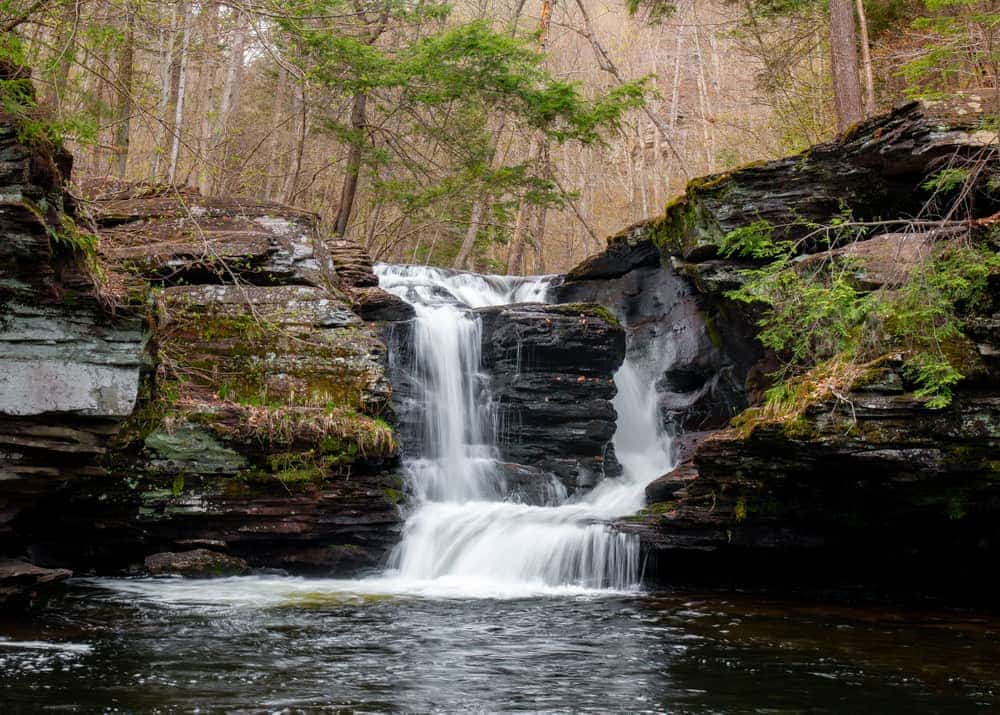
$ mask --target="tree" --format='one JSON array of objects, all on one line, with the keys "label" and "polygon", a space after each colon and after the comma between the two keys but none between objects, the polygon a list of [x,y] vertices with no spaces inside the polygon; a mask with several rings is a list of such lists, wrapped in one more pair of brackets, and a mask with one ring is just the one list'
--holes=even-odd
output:
[{"label": "tree", "polygon": [[118,50],[117,89],[117,96],[114,114],[115,129],[114,154],[114,174],[119,178],[125,179],[130,139],[130,124],[133,108],[133,91],[136,7],[132,0],[126,0],[123,8],[125,13],[124,22],[125,26],[122,42]]},{"label": "tree", "polygon": [[838,130],[843,131],[863,118],[862,98],[859,75],[857,26],[855,20],[855,9],[853,0],[829,0],[830,10],[830,32],[831,66]]},{"label": "tree", "polygon": [[[325,99],[318,103],[328,108],[316,119],[319,127],[347,145],[334,231],[347,234],[366,168],[375,169],[365,188],[371,201],[396,205],[404,216],[417,217],[433,208],[452,225],[467,223],[472,206],[484,189],[539,205],[559,201],[559,193],[540,167],[537,153],[530,151],[528,161],[495,162],[495,141],[490,131],[491,121],[540,137],[539,141],[594,143],[630,109],[643,103],[642,83],[627,83],[591,100],[585,97],[576,84],[555,80],[542,68],[543,56],[520,39],[493,30],[487,22],[445,23],[450,9],[442,5],[409,6],[390,3],[354,12],[351,24],[334,33],[322,18],[335,17],[341,4],[335,0],[295,5],[278,21],[283,33],[282,48]],[[339,109],[348,100],[347,118]],[[458,234],[448,243],[458,249]]]}]

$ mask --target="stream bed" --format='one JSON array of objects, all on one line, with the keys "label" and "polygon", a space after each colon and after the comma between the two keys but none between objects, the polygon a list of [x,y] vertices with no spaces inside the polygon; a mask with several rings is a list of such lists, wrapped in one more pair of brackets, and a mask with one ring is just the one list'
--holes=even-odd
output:
[{"label": "stream bed", "polygon": [[392,580],[332,581],[277,577],[214,579],[77,580],[33,617],[0,622],[0,710],[14,712],[51,708],[74,712],[289,712],[344,709],[362,712],[494,711],[728,713],[925,713],[996,712],[1000,705],[1000,619],[958,611],[846,606],[727,593],[614,593],[572,589],[544,589],[533,595],[454,598],[439,584],[424,594],[394,593]]}]

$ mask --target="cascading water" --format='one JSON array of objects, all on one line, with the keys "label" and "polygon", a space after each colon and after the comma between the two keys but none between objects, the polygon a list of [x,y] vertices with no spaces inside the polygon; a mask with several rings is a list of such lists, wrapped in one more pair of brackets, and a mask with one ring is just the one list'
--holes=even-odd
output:
[{"label": "cascading water", "polygon": [[627,359],[616,375],[618,424],[614,443],[625,473],[621,479],[604,481],[582,498],[567,500],[564,491],[555,506],[536,506],[519,503],[508,493],[496,467],[489,401],[480,373],[480,328],[472,308],[521,302],[544,302],[552,279],[545,277],[484,276],[425,267],[381,265],[375,266],[382,287],[409,302],[415,308],[412,367],[424,436],[421,455],[407,459],[405,464],[417,504],[406,520],[402,542],[394,553],[388,578],[404,589],[424,590],[430,583],[459,594],[536,592],[551,589],[594,588],[627,589],[637,585],[640,565],[636,540],[606,527],[607,520],[631,513],[642,507],[644,486],[671,467],[670,442],[660,427],[651,379]]}]

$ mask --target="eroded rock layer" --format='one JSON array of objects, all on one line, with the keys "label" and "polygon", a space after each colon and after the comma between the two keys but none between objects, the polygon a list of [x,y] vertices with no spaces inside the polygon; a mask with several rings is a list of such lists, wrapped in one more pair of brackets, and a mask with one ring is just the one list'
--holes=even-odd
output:
[{"label": "eroded rock layer", "polygon": [[625,356],[625,332],[611,313],[590,304],[532,305],[525,304],[478,309],[483,331],[483,367],[490,377],[490,389],[498,414],[500,456],[504,461],[555,475],[571,492],[595,485],[600,479],[617,477],[621,473],[612,442],[617,418],[612,403],[616,390],[613,377]]},{"label": "eroded rock layer", "polygon": [[[909,105],[863,123],[837,140],[793,157],[691,182],[684,197],[668,206],[664,217],[637,225],[609,239],[609,248],[571,271],[558,291],[561,300],[591,300],[610,307],[626,322],[632,355],[648,360],[668,354],[658,388],[665,426],[685,430],[680,445],[681,466],[647,487],[648,507],[620,525],[643,541],[649,578],[668,583],[800,584],[881,583],[937,592],[954,587],[989,599],[997,580],[992,569],[982,568],[1000,553],[1000,486],[997,457],[1000,452],[1000,339],[1000,275],[991,274],[984,299],[962,314],[964,336],[943,346],[964,377],[950,406],[934,410],[914,395],[917,386],[897,355],[870,364],[841,366],[845,374],[817,375],[796,409],[777,414],[754,407],[739,414],[728,428],[714,432],[747,405],[757,404],[777,362],[753,342],[757,316],[727,299],[727,292],[742,285],[741,271],[761,263],[721,256],[720,249],[730,233],[766,221],[771,238],[795,240],[803,269],[821,261],[842,267],[861,290],[896,289],[934,244],[961,235],[995,251],[1000,247],[995,214],[1000,198],[986,178],[970,185],[972,223],[928,222],[905,226],[932,198],[927,179],[952,162],[997,155],[971,98],[968,106]],[[861,240],[841,245],[821,242],[815,226],[849,219],[860,223]]]}]

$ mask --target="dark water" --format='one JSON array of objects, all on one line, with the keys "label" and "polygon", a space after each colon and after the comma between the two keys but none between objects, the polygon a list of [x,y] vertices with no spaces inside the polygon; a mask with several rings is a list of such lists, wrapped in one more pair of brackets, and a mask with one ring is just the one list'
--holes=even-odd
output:
[{"label": "dark water", "polygon": [[359,596],[294,579],[229,579],[216,582],[78,582],[31,620],[0,621],[0,700],[3,712],[33,711],[47,707],[79,712],[112,711],[136,712],[203,711],[289,712],[346,709],[366,712],[429,711],[511,711],[725,713],[929,713],[1000,712],[1000,620],[958,612],[866,609],[708,594],[610,596],[566,595],[505,600]]}]

